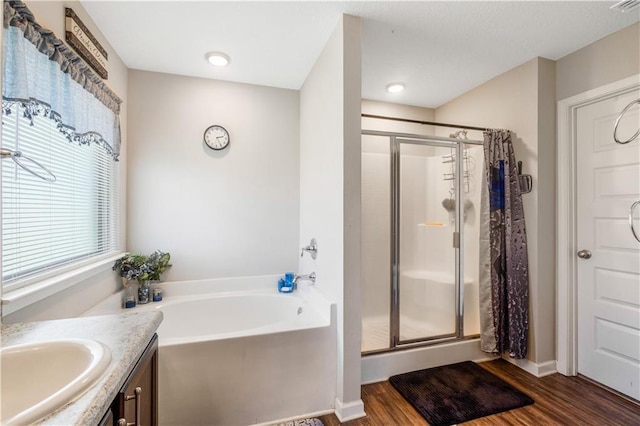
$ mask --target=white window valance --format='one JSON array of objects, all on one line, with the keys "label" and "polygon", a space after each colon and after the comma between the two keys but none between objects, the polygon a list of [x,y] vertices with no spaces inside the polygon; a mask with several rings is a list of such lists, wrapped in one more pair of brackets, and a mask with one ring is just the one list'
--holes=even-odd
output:
[{"label": "white window valance", "polygon": [[3,114],[9,114],[16,110],[13,106],[19,103],[21,114],[30,119],[34,116],[44,116],[56,121],[58,130],[66,136],[67,140],[81,144],[99,144],[117,161],[120,150],[120,129],[119,116],[121,99],[85,64],[83,60],[51,32],[35,22],[33,15],[21,1],[4,1],[4,23],[3,45],[4,53],[2,99]]}]

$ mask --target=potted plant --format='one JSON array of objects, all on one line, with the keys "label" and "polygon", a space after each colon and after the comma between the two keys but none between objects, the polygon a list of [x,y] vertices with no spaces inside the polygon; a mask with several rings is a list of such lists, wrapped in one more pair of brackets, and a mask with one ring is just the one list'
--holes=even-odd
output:
[{"label": "potted plant", "polygon": [[161,281],[162,274],[173,265],[169,264],[170,258],[170,253],[166,253],[159,250],[157,250],[147,257],[147,263],[150,270],[148,279],[151,281]]},{"label": "potted plant", "polygon": [[[113,270],[117,270],[119,274],[123,279],[123,285],[126,289],[130,288],[133,282],[137,282],[138,286],[138,303],[143,304],[148,303],[150,299],[150,281],[160,281],[162,275],[171,265],[169,264],[170,254],[157,250],[149,256],[138,254],[128,254],[119,259],[114,263]],[[125,296],[125,306],[130,307],[135,306],[135,300],[130,296]]]}]

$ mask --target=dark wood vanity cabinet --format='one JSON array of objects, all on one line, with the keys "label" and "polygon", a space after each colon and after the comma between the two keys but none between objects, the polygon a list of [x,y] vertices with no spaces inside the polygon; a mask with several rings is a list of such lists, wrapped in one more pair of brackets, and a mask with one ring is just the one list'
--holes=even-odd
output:
[{"label": "dark wood vanity cabinet", "polygon": [[156,426],[158,422],[158,360],[157,356],[158,348],[158,338],[155,334],[151,341],[141,356],[133,370],[125,382],[115,399],[111,407],[113,415],[113,425],[118,426]]},{"label": "dark wood vanity cabinet", "polygon": [[98,426],[110,426],[114,425],[113,411],[110,408],[105,415],[103,417]]}]

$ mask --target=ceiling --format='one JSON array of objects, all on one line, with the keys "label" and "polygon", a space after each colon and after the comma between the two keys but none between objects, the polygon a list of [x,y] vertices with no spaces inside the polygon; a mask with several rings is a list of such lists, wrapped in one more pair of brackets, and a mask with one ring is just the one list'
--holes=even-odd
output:
[{"label": "ceiling", "polygon": [[[624,14],[608,8],[616,2],[585,1],[534,1],[444,1],[382,2],[378,1],[322,2],[108,1],[83,0],[82,4],[128,68],[294,89],[299,90],[343,12],[363,18],[363,72],[362,97],[369,99],[435,108],[492,78],[537,56],[555,60],[640,20],[640,8]],[[226,68],[216,68],[205,62],[204,54],[210,51],[223,51],[231,57],[231,63]],[[406,82],[406,90],[398,94],[388,94],[384,86],[395,81]]]}]

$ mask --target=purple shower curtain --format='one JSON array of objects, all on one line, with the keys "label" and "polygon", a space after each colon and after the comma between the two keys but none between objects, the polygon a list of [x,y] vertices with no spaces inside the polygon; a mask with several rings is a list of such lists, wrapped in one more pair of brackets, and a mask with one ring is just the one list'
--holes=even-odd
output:
[{"label": "purple shower curtain", "polygon": [[491,130],[484,133],[484,144],[486,189],[482,192],[480,254],[480,299],[481,321],[481,347],[483,351],[500,354],[508,352],[510,357],[518,359],[526,358],[527,349],[528,329],[528,263],[525,221],[519,180],[510,132],[503,130]]}]

